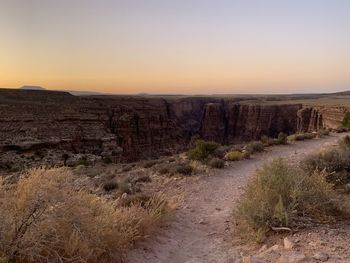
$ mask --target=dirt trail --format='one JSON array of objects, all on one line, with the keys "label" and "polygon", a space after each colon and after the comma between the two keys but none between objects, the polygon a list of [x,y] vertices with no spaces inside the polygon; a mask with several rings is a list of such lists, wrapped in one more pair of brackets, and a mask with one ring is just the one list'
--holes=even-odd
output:
[{"label": "dirt trail", "polygon": [[233,163],[228,167],[222,170],[216,170],[214,175],[210,176],[204,176],[198,180],[184,185],[182,189],[185,196],[185,204],[177,212],[176,219],[168,226],[160,231],[157,237],[148,240],[139,248],[132,251],[128,257],[127,262],[140,263],[223,263],[233,262],[240,257],[232,246],[230,234],[229,225],[232,210],[234,206],[234,202],[241,193],[241,189],[246,183],[248,178],[259,168],[266,162],[278,157],[289,158],[295,162],[307,155],[322,148],[329,147],[335,144],[343,135],[337,134],[333,134],[325,138],[299,142],[284,146],[276,146],[268,148],[266,152],[256,155],[251,159]]}]

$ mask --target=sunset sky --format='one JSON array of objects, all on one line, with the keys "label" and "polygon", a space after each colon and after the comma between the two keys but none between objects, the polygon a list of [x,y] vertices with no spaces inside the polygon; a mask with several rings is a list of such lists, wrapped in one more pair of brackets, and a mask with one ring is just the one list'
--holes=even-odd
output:
[{"label": "sunset sky", "polygon": [[50,89],[62,89],[96,91],[115,93],[173,93],[196,94],[231,93],[271,93],[326,92],[350,90],[350,1],[346,0],[124,0],[0,0],[0,87],[18,87],[24,85],[38,85]]}]

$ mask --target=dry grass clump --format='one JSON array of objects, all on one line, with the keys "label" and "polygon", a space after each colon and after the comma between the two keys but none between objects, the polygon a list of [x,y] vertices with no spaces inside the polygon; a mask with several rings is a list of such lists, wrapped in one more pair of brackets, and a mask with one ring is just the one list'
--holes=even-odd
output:
[{"label": "dry grass clump", "polygon": [[287,144],[287,134],[280,132],[277,138],[271,138],[265,135],[261,137],[261,140],[260,140],[266,147],[276,145]]},{"label": "dry grass clump", "polygon": [[189,176],[192,175],[193,171],[193,167],[190,164],[186,163],[178,163],[174,166],[173,171],[174,169],[174,173],[180,174],[185,176]]},{"label": "dry grass clump", "polygon": [[158,161],[156,160],[149,160],[151,161],[146,161],[143,165],[144,168],[150,168],[158,163]]},{"label": "dry grass clump", "polygon": [[347,128],[349,129],[350,127],[350,112],[347,112],[344,117],[342,121],[342,127]]},{"label": "dry grass clump", "polygon": [[121,251],[129,246],[135,241],[146,235],[145,231],[150,229],[161,220],[166,213],[166,204],[162,198],[153,197],[143,205],[137,204],[126,207],[116,207],[113,203],[88,192],[75,189],[74,184],[75,178],[69,170],[63,168],[46,170],[42,169],[33,169],[21,177],[16,185],[7,185],[1,180],[0,185],[0,210],[3,216],[0,217],[0,259],[5,262],[108,262],[117,261]]},{"label": "dry grass clump", "polygon": [[188,152],[188,157],[190,160],[194,160],[203,161],[207,159],[210,155],[213,155],[218,148],[219,146],[220,145],[214,142],[201,140],[197,140],[195,143],[195,147]]},{"label": "dry grass clump", "polygon": [[299,170],[288,165],[280,158],[265,166],[254,175],[249,182],[242,197],[239,201],[237,210],[234,212],[238,232],[244,239],[248,238],[257,241],[262,241],[271,230],[277,227],[286,227],[290,228],[297,227],[306,218],[319,221],[327,221],[339,213],[337,207],[332,200],[333,191],[332,185],[326,181],[327,172],[314,171],[311,175],[306,175]]},{"label": "dry grass clump", "polygon": [[[340,186],[346,184],[350,182],[350,149],[342,148],[344,146],[334,149],[326,150],[319,153],[313,154],[304,159],[301,164],[302,168],[308,173],[312,173],[315,169],[320,170],[324,170],[328,172],[327,180],[336,186]],[[341,145],[347,145],[344,141],[348,139],[346,138],[340,144]]]},{"label": "dry grass clump", "polygon": [[225,155],[225,159],[229,161],[236,161],[243,160],[245,158],[245,154],[243,152],[236,150],[235,151],[231,151],[229,152]]},{"label": "dry grass clump", "polygon": [[322,138],[320,137],[328,136],[330,134],[330,130],[328,129],[321,128],[323,129],[319,129],[317,132],[317,137]]},{"label": "dry grass clump", "polygon": [[288,140],[291,141],[301,141],[311,139],[313,139],[317,137],[317,133],[298,133],[288,136]]},{"label": "dry grass clump", "polygon": [[348,135],[346,135],[343,139],[339,141],[339,147],[344,150],[350,150],[350,136]]},{"label": "dry grass clump", "polygon": [[214,158],[210,160],[209,159],[208,165],[209,167],[219,169],[223,169],[224,167],[224,163],[225,165],[224,161],[218,158]]},{"label": "dry grass clump", "polygon": [[257,141],[249,143],[246,147],[246,151],[250,153],[251,154],[255,153],[256,152],[260,152],[264,151],[265,147],[263,143],[260,141]]}]

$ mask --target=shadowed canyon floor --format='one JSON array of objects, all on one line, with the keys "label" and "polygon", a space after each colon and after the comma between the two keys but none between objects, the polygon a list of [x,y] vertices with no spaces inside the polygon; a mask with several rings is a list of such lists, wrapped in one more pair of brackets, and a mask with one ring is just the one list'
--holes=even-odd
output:
[{"label": "shadowed canyon floor", "polygon": [[[178,209],[176,219],[161,230],[156,237],[152,237],[129,254],[126,262],[163,263],[195,263],[206,262],[210,263],[241,262],[240,250],[232,244],[232,233],[230,229],[231,215],[235,202],[241,193],[249,177],[266,162],[278,157],[286,158],[292,162],[297,162],[307,155],[320,149],[334,146],[343,135],[339,134],[334,134],[328,137],[301,142],[295,142],[289,145],[268,148],[264,153],[257,154],[251,159],[233,163],[223,170],[214,170],[211,175],[184,182],[179,181],[177,187],[168,190],[184,194],[184,202]],[[333,260],[330,258],[328,262],[349,262]],[[317,262],[311,260],[306,262]]]}]

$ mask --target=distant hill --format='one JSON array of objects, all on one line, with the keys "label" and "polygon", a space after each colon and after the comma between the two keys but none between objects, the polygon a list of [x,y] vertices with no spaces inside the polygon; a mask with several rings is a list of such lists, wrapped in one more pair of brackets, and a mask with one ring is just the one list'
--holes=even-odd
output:
[{"label": "distant hill", "polygon": [[338,92],[332,94],[336,95],[350,95],[350,91],[344,91],[342,92]]},{"label": "distant hill", "polygon": [[33,86],[25,85],[27,86],[23,86],[18,89],[25,90],[46,90],[46,89],[40,86]]}]

